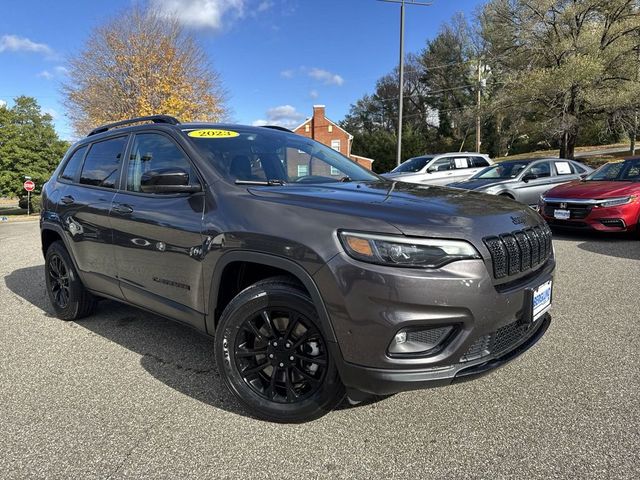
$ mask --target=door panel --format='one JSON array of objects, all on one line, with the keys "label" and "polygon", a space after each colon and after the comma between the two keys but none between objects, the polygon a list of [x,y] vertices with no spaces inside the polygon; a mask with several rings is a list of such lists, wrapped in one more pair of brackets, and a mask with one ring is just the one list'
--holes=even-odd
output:
[{"label": "door panel", "polygon": [[202,290],[202,221],[205,193],[187,194],[146,194],[140,192],[140,182],[143,174],[148,171],[169,168],[181,168],[189,172],[192,183],[200,183],[185,153],[167,136],[156,133],[141,133],[134,137],[127,164],[126,190],[118,192],[114,199],[110,216],[114,232],[114,248],[119,279],[126,299],[163,314],[191,323],[200,321],[194,313],[204,311]]},{"label": "door panel", "polygon": [[530,180],[527,182],[521,181],[516,188],[517,197],[516,200],[528,205],[533,205],[538,203],[539,198],[544,192],[548,190],[555,179],[555,173],[551,167],[551,162],[537,163],[523,171],[523,177],[530,173],[538,174],[538,178]]},{"label": "door panel", "polygon": [[82,279],[87,287],[93,290],[120,298],[122,294],[118,285],[117,274],[112,240],[113,236],[109,217],[109,213],[119,178],[121,163],[128,136],[121,136],[93,143],[89,148],[82,162],[72,156],[60,177],[65,181],[72,182],[62,189],[57,211],[67,236],[67,244],[75,261]]}]

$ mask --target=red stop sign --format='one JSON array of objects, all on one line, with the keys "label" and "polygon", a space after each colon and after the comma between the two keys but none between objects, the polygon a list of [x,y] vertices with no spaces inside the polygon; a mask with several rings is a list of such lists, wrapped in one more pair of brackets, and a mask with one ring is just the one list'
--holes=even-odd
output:
[{"label": "red stop sign", "polygon": [[28,180],[24,182],[23,186],[26,191],[30,192],[34,190],[35,188],[35,184],[33,181],[29,180]]}]

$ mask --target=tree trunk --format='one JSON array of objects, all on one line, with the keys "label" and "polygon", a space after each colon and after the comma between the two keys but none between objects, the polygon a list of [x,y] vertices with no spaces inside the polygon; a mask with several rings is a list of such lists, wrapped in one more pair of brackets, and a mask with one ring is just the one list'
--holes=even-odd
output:
[{"label": "tree trunk", "polygon": [[568,132],[565,130],[562,135],[562,137],[560,143],[560,147],[559,158],[568,158],[567,155],[567,148]]}]

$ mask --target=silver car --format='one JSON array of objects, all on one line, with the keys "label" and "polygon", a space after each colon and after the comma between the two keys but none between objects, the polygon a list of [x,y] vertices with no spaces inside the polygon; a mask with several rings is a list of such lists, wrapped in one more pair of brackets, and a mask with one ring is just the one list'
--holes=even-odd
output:
[{"label": "silver car", "polygon": [[460,182],[471,177],[485,168],[494,164],[487,155],[477,153],[459,152],[434,155],[426,155],[409,159],[388,173],[382,175],[388,179],[411,183],[434,185],[446,185],[453,182]]},{"label": "silver car", "polygon": [[557,158],[543,158],[541,159],[527,159],[504,161],[484,169],[466,181],[452,183],[447,186],[458,188],[478,191],[490,194],[506,196],[528,205],[536,205],[541,195],[550,189],[560,184],[579,179],[590,173],[593,169],[576,161]]}]

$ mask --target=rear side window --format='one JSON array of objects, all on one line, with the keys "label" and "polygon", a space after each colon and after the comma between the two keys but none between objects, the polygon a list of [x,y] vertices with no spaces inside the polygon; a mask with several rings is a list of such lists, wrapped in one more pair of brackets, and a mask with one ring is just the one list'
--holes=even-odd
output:
[{"label": "rear side window", "polygon": [[87,149],[87,147],[83,146],[74,152],[70,159],[67,162],[62,172],[59,177],[60,179],[68,181],[75,181],[77,173],[81,165],[81,163]]},{"label": "rear side window", "polygon": [[575,170],[573,166],[570,162],[566,162],[558,161],[555,164],[556,171],[558,175],[570,175],[575,173]]},{"label": "rear side window", "polygon": [[485,158],[481,157],[472,157],[472,166],[476,168],[485,167],[490,166],[488,162]]},{"label": "rear side window", "polygon": [[103,187],[108,188],[115,188],[127,137],[118,137],[93,144],[90,148],[85,160],[80,178],[80,183],[83,184]]},{"label": "rear side window", "polygon": [[186,171],[189,175],[190,183],[194,184],[198,182],[195,174],[188,159],[181,149],[170,138],[159,134],[150,133],[146,134],[136,134],[128,163],[127,184],[127,190],[135,192],[141,192],[141,179],[143,174],[149,171],[176,168]]},{"label": "rear side window", "polygon": [[455,157],[453,160],[455,169],[465,169],[470,167],[470,159],[467,157]]}]

